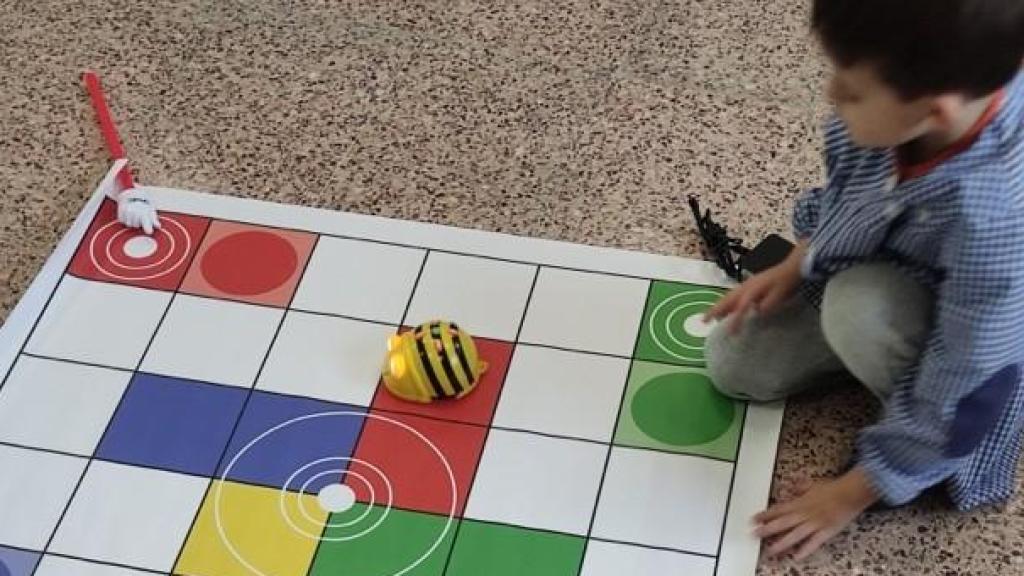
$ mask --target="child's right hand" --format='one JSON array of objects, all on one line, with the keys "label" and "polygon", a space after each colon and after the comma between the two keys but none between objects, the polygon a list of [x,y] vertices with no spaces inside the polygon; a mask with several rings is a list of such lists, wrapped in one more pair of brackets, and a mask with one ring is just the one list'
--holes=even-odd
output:
[{"label": "child's right hand", "polygon": [[783,262],[750,278],[731,291],[706,313],[705,321],[716,320],[731,316],[728,327],[730,333],[735,334],[739,331],[747,314],[754,311],[765,315],[776,310],[795,293],[801,281],[800,266],[806,252],[806,242],[800,242]]}]

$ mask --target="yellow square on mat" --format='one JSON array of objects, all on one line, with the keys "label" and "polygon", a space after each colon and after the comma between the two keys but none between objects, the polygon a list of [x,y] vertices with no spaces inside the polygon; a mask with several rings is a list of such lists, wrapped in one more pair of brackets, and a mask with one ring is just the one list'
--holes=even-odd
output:
[{"label": "yellow square on mat", "polygon": [[313,559],[327,516],[316,497],[226,481],[214,481],[205,499],[174,573],[189,576],[305,576]]}]

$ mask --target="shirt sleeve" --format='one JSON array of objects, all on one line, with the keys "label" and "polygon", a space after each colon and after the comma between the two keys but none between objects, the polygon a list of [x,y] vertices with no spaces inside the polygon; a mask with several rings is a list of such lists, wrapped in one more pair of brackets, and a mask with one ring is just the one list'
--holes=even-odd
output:
[{"label": "shirt sleeve", "polygon": [[920,492],[946,479],[978,448],[1006,412],[1021,378],[1020,348],[1024,332],[1024,222],[1003,206],[1002,213],[975,217],[952,232],[943,254],[945,277],[938,291],[933,329],[920,363],[899,383],[880,422],[863,430],[858,440],[859,463],[885,501],[894,506],[914,499]]},{"label": "shirt sleeve", "polygon": [[821,188],[812,188],[801,193],[797,198],[795,203],[792,224],[794,234],[798,240],[802,240],[811,236],[816,228],[818,223],[821,203],[820,197],[822,190]]},{"label": "shirt sleeve", "polygon": [[[796,238],[801,240],[810,237],[817,228],[826,188],[816,187],[804,191],[796,198],[792,220],[793,231]],[[832,181],[835,177],[843,151],[848,145],[848,138],[844,126],[838,117],[834,117],[825,125],[825,157],[826,179]]]}]

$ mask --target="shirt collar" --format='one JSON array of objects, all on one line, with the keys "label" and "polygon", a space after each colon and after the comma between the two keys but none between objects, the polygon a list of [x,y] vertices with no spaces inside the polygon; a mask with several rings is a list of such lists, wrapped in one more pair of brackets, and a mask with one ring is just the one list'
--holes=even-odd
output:
[{"label": "shirt collar", "polygon": [[975,124],[959,139],[928,160],[912,164],[905,163],[897,151],[896,158],[896,165],[899,181],[903,182],[924,176],[946,161],[970,148],[985,129],[994,119],[1000,110],[1005,99],[1006,94],[1005,89],[1000,89],[995,95]]}]

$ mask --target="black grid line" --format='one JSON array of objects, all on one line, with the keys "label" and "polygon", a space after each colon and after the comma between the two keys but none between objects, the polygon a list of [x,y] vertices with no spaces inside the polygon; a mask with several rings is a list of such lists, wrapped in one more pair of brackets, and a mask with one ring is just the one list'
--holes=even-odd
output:
[{"label": "black grid line", "polygon": [[14,369],[20,356],[25,353],[25,349],[32,338],[34,334],[57,292],[62,284],[73,259],[73,257],[65,266],[63,271],[51,291],[42,308],[33,322],[31,327],[20,346],[18,352],[15,356],[0,382],[0,391],[2,391]]},{"label": "black grid line", "polygon": [[709,554],[680,548],[676,548],[652,545],[620,540],[591,536],[587,540],[620,545],[649,550],[669,552],[711,559],[716,559],[716,556]]},{"label": "black grid line", "polygon": [[402,325],[392,322],[358,317],[350,315],[341,314],[321,311],[317,311],[292,307],[289,311],[310,315],[333,318],[362,323],[373,324],[381,326],[397,328]]},{"label": "black grid line", "polygon": [[[479,428],[492,428],[519,434],[605,446],[614,446],[644,451],[675,455],[682,455],[730,463],[735,460],[707,455],[674,450],[606,441],[578,436],[562,435],[539,430],[494,424],[484,424],[454,417],[446,417],[393,408],[383,408],[342,403],[274,390],[255,390],[262,395],[299,400],[312,400],[349,408],[377,412],[399,416],[411,416],[433,421]],[[54,362],[114,370],[131,373],[137,376],[142,374],[170,378],[185,384],[198,384],[233,390],[248,389],[236,385],[211,382],[146,371],[133,372],[125,368],[118,368],[57,358],[27,354],[26,357]],[[174,471],[186,476],[209,477],[149,464],[122,462],[95,456],[96,459],[168,471]],[[81,455],[63,451],[26,445],[0,440],[0,444],[16,447],[75,456]],[[379,385],[374,393],[375,397],[383,393]]]},{"label": "black grid line", "polygon": [[37,570],[47,556],[70,560],[74,560],[90,564],[127,569],[134,571],[165,576],[165,572],[123,564],[78,556],[54,552],[43,552],[36,550],[12,545],[4,544],[3,547],[12,550],[34,554],[39,557],[38,561],[33,569],[33,573]]},{"label": "black grid line", "polygon": [[[212,478],[208,475],[194,472],[183,471],[152,465],[145,465],[99,457],[92,457],[96,461],[161,472],[171,473],[176,475],[204,480],[220,480],[220,478]],[[14,442],[0,441],[0,446],[2,446],[30,451],[50,454],[82,460],[86,460],[90,457],[69,452],[35,447]],[[243,479],[229,479],[232,484],[254,488],[262,488],[283,491],[293,494],[300,494],[295,489]],[[432,512],[404,507],[392,504],[392,508],[400,510],[422,514],[435,514]]]},{"label": "black grid line", "polygon": [[[728,493],[726,500],[720,533],[718,546],[715,557],[715,562],[714,575],[717,576],[720,562],[720,557],[728,522],[732,496],[734,489],[738,465],[734,464],[732,470]],[[741,432],[736,451],[736,457],[738,461],[744,437],[747,433],[746,426],[746,421],[749,410],[749,405],[745,405],[744,412],[740,428]]]},{"label": "black grid line", "polygon": [[624,443],[614,441],[614,428],[612,432],[612,440],[604,441],[591,438],[553,433],[523,428],[505,426],[493,424],[488,425],[454,418],[448,418],[390,408],[380,408],[374,407],[372,411],[396,415],[411,416],[439,422],[478,428],[486,428],[547,438],[572,441],[609,447],[615,447],[628,448],[634,450],[678,456],[686,456],[699,459],[710,460],[730,464],[734,463],[735,459],[723,458],[706,454]]},{"label": "black grid line", "polygon": [[570,353],[591,356],[595,356],[605,358],[631,361],[635,360],[632,356],[589,350],[577,349],[564,346],[548,344],[530,341],[525,341],[518,344],[523,346]]},{"label": "black grid line", "polygon": [[0,442],[0,446],[2,446],[30,451],[43,453],[60,456],[74,458],[84,460],[88,460],[91,456],[56,449],[40,447],[22,443],[3,440]]},{"label": "black grid line", "polygon": [[[295,307],[290,304],[284,308],[279,305],[250,301],[218,295],[202,294],[180,291],[179,295],[203,300],[228,302],[249,305],[273,311],[285,310],[297,313],[362,323],[394,328],[411,327],[406,324],[407,319],[403,317],[401,322],[397,324],[387,321],[338,313],[312,310],[308,308]],[[698,361],[662,360],[649,360],[635,356],[629,356],[596,351],[592,349],[578,348],[562,345],[524,340],[516,343],[520,345],[549,349],[553,351],[620,360],[637,361],[668,366],[688,368],[704,368]],[[69,273],[68,276],[88,282],[94,282],[119,286],[127,286],[134,289],[163,293],[168,291],[144,286],[130,286],[111,281],[80,277]],[[100,368],[110,368],[118,370],[128,369],[95,364]],[[551,268],[545,264],[530,264],[542,269]],[[27,353],[21,355],[49,358],[44,356]],[[505,341],[499,338],[483,338],[482,339]],[[658,281],[645,279],[652,283]],[[643,327],[643,319],[641,319],[641,330]],[[85,361],[78,364],[90,364]]]},{"label": "black grid line", "polygon": [[[521,335],[540,273],[540,266],[535,265],[534,276],[524,305],[521,319],[513,342],[513,348],[509,360],[509,367],[514,360],[518,342]],[[483,438],[481,451],[478,457],[472,474],[470,478],[463,506],[463,517],[468,506],[477,475],[481,464],[490,434],[490,425]],[[461,519],[455,529],[451,546],[442,571],[442,576],[447,574],[457,543],[462,523]],[[489,414],[488,423],[492,422],[497,412],[501,399],[500,394]],[[500,384],[504,387],[504,381]],[[507,379],[507,370],[505,376]]]},{"label": "black grid line", "polygon": [[42,354],[24,352],[18,358],[15,363],[22,358],[29,358],[39,360],[44,360],[59,363],[75,365],[84,367],[95,368],[125,373],[134,374],[132,369],[97,363],[71,359],[55,357]]},{"label": "black grid line", "polygon": [[[58,278],[20,345],[17,354],[6,371],[0,385],[0,391],[2,391],[21,357],[25,353],[25,349],[31,340],[54,298],[60,288],[81,245],[81,241],[71,250],[71,255],[63,267]],[[81,484],[88,469],[89,463],[87,463],[74,488],[41,552],[45,553],[49,547],[77,491]],[[102,209],[105,200],[99,203],[89,220],[83,239],[94,224]],[[170,305],[170,300],[163,313],[165,317]],[[158,324],[163,322],[163,316]],[[108,420],[107,427],[111,424]],[[153,334],[155,338],[155,329]]]},{"label": "black grid line", "polygon": [[[416,276],[400,321],[399,326],[403,325],[406,321],[410,309],[429,257],[431,251],[427,250],[423,252],[419,269]],[[330,523],[328,516],[328,520],[321,531],[320,540],[318,541],[310,560],[306,573],[308,576],[316,565],[316,561],[318,556]],[[352,446],[352,453],[355,454],[358,449],[362,435],[367,423],[364,418],[364,424],[357,433]],[[377,393],[381,393],[379,384],[374,396],[371,396],[370,404],[367,408],[367,414],[371,411]],[[371,501],[370,506],[375,505]]]},{"label": "black grid line", "polygon": [[[618,443],[614,441],[614,428],[612,432],[612,439],[608,441],[598,440],[584,437],[545,432],[536,430],[491,424],[483,424],[462,419],[440,416],[393,408],[380,408],[372,404],[368,406],[344,404],[301,395],[277,391],[258,390],[261,394],[296,399],[313,400],[350,407],[357,410],[364,409],[368,412],[380,413],[401,416],[409,416],[448,424],[478,428],[490,428],[498,430],[554,439],[567,440],[610,447],[620,447],[635,450],[679,456],[685,456],[733,464],[735,459],[723,458],[705,454],[647,446],[635,445],[627,443]],[[201,382],[203,384],[227,388],[237,388],[230,385]],[[376,396],[388,393],[379,385],[374,394]]]},{"label": "black grid line", "polygon": [[[100,441],[94,449],[56,523],[42,551],[47,553],[62,523],[95,459],[95,452],[112,425],[114,420],[113,415],[105,425],[104,430],[100,437]],[[183,275],[167,303],[159,320],[155,326],[140,357],[137,362],[133,374],[138,372],[170,310],[177,295],[177,290],[185,279]],[[117,413],[126,398],[130,387],[130,383],[125,388],[112,414]],[[66,276],[76,254],[81,247],[81,242],[76,247],[64,269],[64,276]],[[87,230],[93,226],[101,211],[102,202],[94,214]],[[209,229],[208,224],[197,242],[197,246],[201,246]],[[188,269],[191,265],[197,251],[192,254],[183,265]],[[56,286],[47,303],[51,301],[57,290]],[[46,307],[40,312],[39,319],[45,314]],[[26,339],[23,347],[31,338],[31,333]],[[63,279],[63,275],[60,282],[58,282],[58,288]]]},{"label": "black grid line", "polygon": [[[668,367],[679,368],[704,369],[706,367],[697,363],[689,364],[659,360],[650,360],[603,352],[530,342],[520,342],[515,345],[526,347],[557,351],[586,356],[590,356],[634,362],[636,361]],[[291,312],[316,316],[334,318],[360,323],[370,324],[397,329],[412,328],[403,322],[398,324],[388,322],[331,313],[313,311],[301,309],[288,308],[286,312]],[[125,372],[133,372],[133,369],[85,361],[51,356],[44,354],[24,352],[20,356],[42,359]],[[219,298],[186,294],[184,296],[214,301],[226,301]],[[512,345],[512,342],[492,338],[482,338],[478,339]],[[283,309],[279,307],[253,304],[255,306],[276,311]],[[228,299],[227,302],[238,303]]]},{"label": "black grid line", "polygon": [[[105,425],[104,430],[100,437],[100,441],[95,448],[87,463],[59,517],[43,549],[44,554],[48,551],[65,517],[76,497],[80,488],[94,461],[96,461],[95,452],[102,440],[110,430],[114,420],[113,415]],[[161,317],[153,331],[145,348],[138,361],[135,371],[138,370],[147,354],[174,301],[173,294],[165,308]],[[122,393],[122,394],[112,414],[116,414],[124,402],[130,388],[130,383]]]},{"label": "black grid line", "polygon": [[[586,539],[584,535],[550,529],[526,526],[491,520],[463,517],[454,520],[487,525],[504,527],[537,533],[568,537],[581,540]],[[650,545],[641,543],[597,537],[591,537],[590,540],[651,550],[656,550],[709,558],[709,560],[715,556],[704,553],[678,548]],[[53,552],[47,552],[48,555],[80,560],[98,564],[127,568],[154,573],[164,574],[165,573],[144,568],[61,553]],[[391,505],[392,510],[443,519],[446,515],[395,505]],[[4,545],[5,547],[35,554],[42,556],[42,552],[28,548]],[[242,485],[259,487],[263,486],[240,482]]]},{"label": "black grid line", "polygon": [[[230,432],[227,436],[228,440],[225,445],[214,469],[214,475],[208,478],[207,487],[199,504],[187,531],[185,537],[172,565],[171,569],[173,573],[187,547],[196,524],[216,481],[218,481],[217,475],[226,458],[231,445],[231,441],[237,432],[250,401],[255,393],[255,387],[266,365],[288,315],[288,307],[294,299],[301,281],[312,258],[312,253],[319,241],[319,236],[315,236],[313,245],[310,249],[310,254],[305,260],[294,289],[289,297],[288,305],[283,309],[274,333],[268,344],[259,367],[255,375]],[[207,228],[208,230],[213,224],[212,220]]]},{"label": "black grid line", "polygon": [[[288,227],[225,217],[214,217],[176,209],[174,213],[225,222],[260,227],[273,230],[304,232],[321,236],[327,238],[359,242],[365,242],[380,245],[459,256],[482,259],[513,264],[519,264],[565,271],[599,275],[630,279],[676,283],[685,283],[674,279],[666,278],[653,278],[630,274],[527,261],[481,254],[406,243],[332,233],[319,232],[311,228],[301,227]],[[611,247],[587,246],[594,249],[613,250],[619,250]],[[455,228],[455,230],[465,232],[482,232],[478,230]],[[519,239],[521,237],[509,235],[501,235],[511,240]],[[449,228],[442,225],[435,225],[444,228]]]},{"label": "black grid line", "polygon": [[[261,395],[300,400],[312,400],[360,411],[371,412],[397,416],[408,416],[441,423],[480,429],[490,428],[501,431],[559,440],[564,440],[608,447],[619,447],[633,450],[677,456],[684,456],[732,464],[735,460],[704,454],[647,446],[629,444],[614,441],[614,430],[612,430],[612,439],[607,441],[584,437],[560,434],[522,428],[475,422],[454,418],[414,412],[414,411],[342,403],[296,394],[277,391],[257,390]],[[237,386],[175,377],[150,372],[140,371],[134,375],[148,375],[171,378],[179,381],[184,385],[200,385],[232,390],[246,390]],[[165,468],[157,465],[127,462],[94,456],[98,460],[205,478],[210,476]],[[8,441],[0,439],[0,444],[70,456],[89,457],[83,455]],[[77,362],[41,357],[41,359],[78,364]],[[274,487],[256,483],[250,483],[255,486]],[[378,387],[375,395],[385,393]]]},{"label": "black grid line", "polygon": [[[606,446],[614,446],[672,455],[682,455],[728,463],[735,463],[737,458],[725,458],[699,453],[614,441],[615,429],[612,430],[612,440],[606,441],[586,437],[492,424],[483,424],[456,417],[446,417],[395,408],[383,408],[376,406],[377,397],[384,393],[382,386],[378,384],[370,403],[366,405],[352,404],[275,390],[258,390],[262,394],[297,399],[313,399],[327,403],[395,415],[412,416],[434,421],[462,425],[479,428],[492,428],[500,430],[556,439],[571,440]],[[143,374],[171,378],[188,383],[197,383],[227,389],[245,389],[234,385],[192,379],[161,373],[141,370],[136,373],[129,369],[36,354],[24,353],[23,356],[37,359],[112,370],[136,375]],[[639,360],[642,362],[676,368],[703,368],[696,366],[683,366],[656,361]],[[515,346],[549,348],[545,346],[529,343],[520,343]],[[586,352],[559,348],[559,350],[589,354]],[[588,353],[604,357],[610,357],[602,353]],[[146,465],[159,471],[163,468]],[[398,327],[392,324],[381,324],[392,327]],[[6,443],[0,440],[0,444]]]},{"label": "black grid line", "polygon": [[[602,470],[587,532],[587,539],[584,543],[577,574],[582,572],[589,540],[592,535],[611,457],[614,450],[614,443],[608,447]],[[618,429],[624,405],[628,392],[630,379],[635,362],[631,362],[625,376],[624,385],[614,423],[612,428],[614,441],[614,435]],[[651,297],[653,282],[648,284],[644,308],[634,341],[633,354],[636,354],[643,328],[642,318],[646,316]]]},{"label": "black grid line", "polygon": [[[462,521],[471,523],[510,528],[524,531],[572,538],[580,540],[596,541],[613,544],[617,544],[641,549],[663,551],[713,559],[714,555],[694,551],[681,548],[666,547],[613,539],[590,536],[550,529],[522,525],[493,520],[481,519],[470,517],[462,517]],[[581,563],[584,558],[581,554]]]}]

